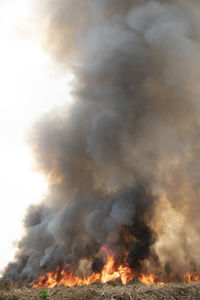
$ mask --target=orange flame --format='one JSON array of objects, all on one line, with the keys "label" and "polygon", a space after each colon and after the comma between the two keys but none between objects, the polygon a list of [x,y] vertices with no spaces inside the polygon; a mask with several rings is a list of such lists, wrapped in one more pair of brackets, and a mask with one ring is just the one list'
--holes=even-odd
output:
[{"label": "orange flame", "polygon": [[198,273],[196,271],[194,274],[188,273],[187,272],[184,276],[184,282],[187,282],[200,281],[200,277]]},{"label": "orange flame", "polygon": [[107,261],[102,270],[101,273],[94,273],[88,277],[83,273],[83,278],[73,275],[73,273],[67,273],[64,269],[59,273],[59,268],[58,266],[55,273],[49,272],[45,275],[41,275],[38,280],[38,282],[34,284],[33,288],[41,287],[45,287],[52,288],[57,285],[58,286],[62,286],[60,285],[71,287],[76,286],[80,286],[89,285],[93,283],[98,282],[105,283],[110,281],[114,281],[117,279],[121,280],[122,284],[126,284],[133,279],[134,275],[133,271],[131,269],[128,264],[122,264],[116,267],[115,265],[115,261],[113,253],[109,249],[109,251],[105,248],[101,248],[105,253],[107,257]]},{"label": "orange flame", "polygon": [[150,286],[154,284],[159,285],[164,285],[165,283],[161,281],[157,281],[156,278],[157,277],[153,274],[140,274],[140,277],[139,275],[138,280],[147,285]]},{"label": "orange flame", "polygon": [[[107,250],[106,248],[102,247],[102,249],[106,255],[107,261],[100,273],[94,273],[89,276],[83,275],[82,277],[76,276],[73,273],[69,273],[65,270],[60,271],[58,266],[55,272],[49,272],[46,274],[39,277],[38,281],[34,283],[33,287],[36,288],[41,287],[45,287],[52,288],[56,286],[61,286],[61,285],[69,287],[90,285],[97,282],[104,284],[110,281],[114,281],[117,279],[121,280],[122,284],[126,284],[134,278],[134,274],[129,265],[127,264],[121,264],[116,267],[115,258],[111,250]],[[157,285],[163,285],[167,282],[158,281],[155,274],[140,274],[138,278],[139,281],[149,286],[156,284]],[[186,273],[184,277],[184,282],[200,281],[200,277],[198,273],[190,274],[192,273]]]}]

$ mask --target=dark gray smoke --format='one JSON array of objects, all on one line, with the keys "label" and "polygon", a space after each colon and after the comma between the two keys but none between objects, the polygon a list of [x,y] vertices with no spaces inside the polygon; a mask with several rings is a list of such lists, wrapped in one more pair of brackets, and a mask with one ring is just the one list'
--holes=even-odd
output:
[{"label": "dark gray smoke", "polygon": [[41,205],[29,207],[24,223],[27,232],[19,244],[19,248],[14,262],[9,264],[3,275],[7,278],[31,281],[47,270],[55,270],[57,265],[76,273],[98,271],[102,266],[101,246],[105,246],[111,249],[120,260],[129,263],[134,270],[154,272],[168,278],[177,278],[187,271],[199,270],[200,262],[199,256],[200,170],[200,26],[200,6],[198,1],[83,0],[47,0],[40,4],[41,29],[45,37],[45,47],[62,68],[71,69],[76,78],[73,91],[74,103],[68,108],[46,115],[36,124],[29,141],[35,157],[38,169],[48,177],[50,191]]}]

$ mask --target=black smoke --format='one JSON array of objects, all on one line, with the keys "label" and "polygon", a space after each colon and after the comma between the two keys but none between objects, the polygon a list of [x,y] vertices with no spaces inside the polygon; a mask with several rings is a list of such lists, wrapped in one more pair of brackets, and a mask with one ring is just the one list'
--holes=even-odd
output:
[{"label": "black smoke", "polygon": [[57,265],[78,274],[82,272],[82,267],[87,272],[100,271],[103,265],[102,245],[110,249],[120,261],[129,263],[132,268],[138,271],[153,271],[163,275],[167,273],[174,278],[179,274],[198,269],[199,265],[198,249],[199,245],[200,179],[200,89],[199,85],[200,71],[200,7],[198,1],[85,0],[48,0],[39,5],[40,28],[45,39],[44,47],[58,63],[62,69],[71,70],[75,76],[73,93],[74,101],[72,105],[62,110],[47,114],[38,121],[28,139],[36,161],[37,168],[46,175],[49,183],[48,195],[40,205],[30,207],[24,221],[26,233],[19,243],[15,261],[8,265],[4,274],[5,278],[31,281],[44,272],[55,269]]}]

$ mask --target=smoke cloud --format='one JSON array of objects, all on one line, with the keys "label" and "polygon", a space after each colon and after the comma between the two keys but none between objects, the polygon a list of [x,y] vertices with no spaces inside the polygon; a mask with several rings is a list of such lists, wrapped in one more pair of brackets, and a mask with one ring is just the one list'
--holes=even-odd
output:
[{"label": "smoke cloud", "polygon": [[101,250],[102,245],[110,248],[121,261],[128,262],[135,271],[145,271],[158,273],[165,277],[177,278],[188,271],[192,272],[200,268],[200,261],[198,251],[200,243],[199,233],[200,193],[200,81],[200,6],[198,1],[85,0],[46,0],[40,6],[40,25],[44,39],[44,47],[63,69],[70,69],[76,75],[73,92],[74,102],[70,107],[49,113],[38,121],[29,138],[29,143],[33,151],[38,169],[45,174],[49,182],[49,191],[42,203],[38,206],[30,206],[24,221],[26,233],[19,243],[15,261],[8,264],[3,277],[16,280],[20,278],[30,282],[44,272],[55,269],[57,265],[68,270],[72,270],[77,274],[81,273],[82,264],[87,261],[84,271],[98,271],[103,261]]}]

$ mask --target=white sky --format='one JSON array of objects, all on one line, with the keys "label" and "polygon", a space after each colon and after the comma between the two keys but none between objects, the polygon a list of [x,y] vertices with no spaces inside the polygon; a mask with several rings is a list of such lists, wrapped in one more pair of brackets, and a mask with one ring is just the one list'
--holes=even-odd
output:
[{"label": "white sky", "polygon": [[25,143],[25,135],[30,126],[42,113],[52,109],[53,107],[68,103],[67,102],[70,98],[69,94],[72,75],[64,75],[59,72],[42,49],[38,42],[33,29],[31,29],[31,0],[0,0],[0,242],[0,270],[13,258],[15,251],[13,242],[19,239],[23,232],[22,222],[26,208],[29,204],[39,202],[42,196],[47,189],[47,183],[41,174],[34,173],[32,166],[33,160]]}]

